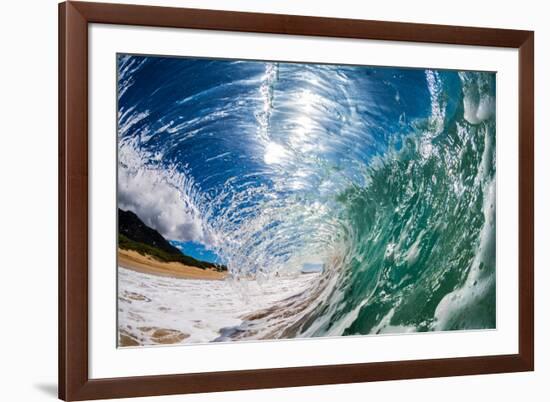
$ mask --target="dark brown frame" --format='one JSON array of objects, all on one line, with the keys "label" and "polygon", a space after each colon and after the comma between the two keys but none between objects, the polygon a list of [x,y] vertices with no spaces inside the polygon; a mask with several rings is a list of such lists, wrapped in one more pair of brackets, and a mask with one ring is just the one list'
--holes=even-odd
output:
[{"label": "dark brown frame", "polygon": [[[530,31],[372,21],[145,6],[75,2],[66,2],[59,5],[59,397],[65,401],[236,390],[434,377],[528,371],[534,371],[534,33]],[[285,368],[205,373],[98,379],[89,379],[88,368],[88,23],[98,23],[317,36],[519,48],[519,252],[519,354],[505,355]]]}]

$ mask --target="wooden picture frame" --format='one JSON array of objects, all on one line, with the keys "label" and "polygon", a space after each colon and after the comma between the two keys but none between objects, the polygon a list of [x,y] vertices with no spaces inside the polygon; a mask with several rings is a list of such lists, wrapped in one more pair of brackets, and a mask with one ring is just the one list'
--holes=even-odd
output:
[{"label": "wooden picture frame", "polygon": [[[511,372],[534,370],[534,87],[534,32],[527,31],[327,18],[129,5],[71,2],[59,4],[59,397],[64,400],[81,400],[284,387]],[[519,151],[519,353],[510,355],[486,356],[284,368],[118,378],[90,379],[88,371],[88,104],[88,26],[92,23],[234,31],[362,39],[501,47],[519,49]]]}]

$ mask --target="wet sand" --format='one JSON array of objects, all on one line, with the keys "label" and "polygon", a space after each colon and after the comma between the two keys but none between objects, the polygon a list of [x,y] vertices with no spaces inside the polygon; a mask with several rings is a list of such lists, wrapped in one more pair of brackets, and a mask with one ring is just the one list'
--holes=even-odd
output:
[{"label": "wet sand", "polygon": [[161,262],[149,256],[143,255],[135,251],[118,249],[118,265],[128,269],[147,274],[172,277],[183,279],[221,280],[225,278],[227,274],[226,272],[220,272],[213,269],[203,269],[196,267],[188,266],[178,262]]}]

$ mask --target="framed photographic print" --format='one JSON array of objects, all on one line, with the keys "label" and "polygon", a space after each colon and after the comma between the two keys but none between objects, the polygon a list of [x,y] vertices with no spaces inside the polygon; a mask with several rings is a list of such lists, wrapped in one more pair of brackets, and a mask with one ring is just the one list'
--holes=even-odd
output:
[{"label": "framed photographic print", "polygon": [[534,370],[533,259],[534,33],[525,31],[111,4],[68,2],[60,4],[59,92],[59,398],[77,400],[524,371]]}]

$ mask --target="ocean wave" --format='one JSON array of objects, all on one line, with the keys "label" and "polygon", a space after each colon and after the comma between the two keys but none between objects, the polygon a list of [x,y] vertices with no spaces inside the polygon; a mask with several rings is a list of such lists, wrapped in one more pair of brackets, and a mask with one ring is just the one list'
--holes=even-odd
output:
[{"label": "ocean wave", "polygon": [[[367,334],[495,327],[495,77],[490,73],[279,63],[219,61],[132,56],[119,59],[119,193],[126,191],[132,177],[148,175],[126,198],[138,199],[137,191],[151,195],[149,203],[142,203],[141,210],[149,209],[149,224],[164,231],[170,239],[185,231],[185,239],[200,242],[217,254],[229,269],[235,289],[254,306],[258,293],[250,295],[243,284],[252,281],[260,285],[298,276],[306,263],[324,267],[321,273],[297,294],[267,307],[258,301],[253,313],[246,314],[237,330],[223,332],[220,339],[275,338]],[[173,227],[162,221],[163,211],[174,211]]]}]

